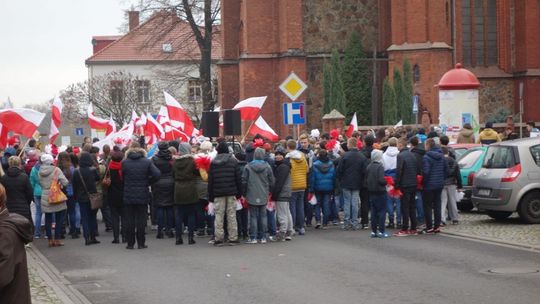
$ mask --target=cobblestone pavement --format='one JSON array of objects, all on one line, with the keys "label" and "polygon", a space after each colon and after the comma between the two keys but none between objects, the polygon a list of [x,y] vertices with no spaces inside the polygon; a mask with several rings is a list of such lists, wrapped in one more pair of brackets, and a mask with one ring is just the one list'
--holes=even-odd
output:
[{"label": "cobblestone pavement", "polygon": [[532,225],[522,223],[516,213],[507,219],[500,221],[496,221],[488,216],[477,212],[473,211],[471,212],[460,212],[460,220],[458,225],[449,224],[444,228],[444,232],[454,233],[459,235],[476,237],[494,241],[503,242],[536,249],[540,249],[540,224]]},{"label": "cobblestone pavement", "polygon": [[63,303],[56,294],[53,288],[47,284],[43,278],[40,275],[35,263],[30,259],[34,258],[28,254],[28,261],[29,259],[28,267],[30,287],[31,293],[32,303],[37,304],[61,304]]}]

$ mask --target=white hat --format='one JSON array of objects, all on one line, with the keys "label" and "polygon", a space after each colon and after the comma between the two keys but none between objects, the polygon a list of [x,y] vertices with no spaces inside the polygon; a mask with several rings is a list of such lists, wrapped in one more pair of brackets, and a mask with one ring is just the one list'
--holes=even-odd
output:
[{"label": "white hat", "polygon": [[54,160],[53,156],[45,153],[46,154],[41,155],[40,159],[43,165],[44,164],[50,165],[53,164]]}]

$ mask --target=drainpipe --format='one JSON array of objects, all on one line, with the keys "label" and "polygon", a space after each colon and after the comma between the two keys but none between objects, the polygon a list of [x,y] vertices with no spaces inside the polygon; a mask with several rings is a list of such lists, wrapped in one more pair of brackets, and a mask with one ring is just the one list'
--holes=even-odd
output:
[{"label": "drainpipe", "polygon": [[457,56],[456,43],[456,6],[455,8],[456,3],[455,0],[451,0],[451,18],[452,38],[451,36],[453,50],[452,53],[452,66],[456,65]]}]

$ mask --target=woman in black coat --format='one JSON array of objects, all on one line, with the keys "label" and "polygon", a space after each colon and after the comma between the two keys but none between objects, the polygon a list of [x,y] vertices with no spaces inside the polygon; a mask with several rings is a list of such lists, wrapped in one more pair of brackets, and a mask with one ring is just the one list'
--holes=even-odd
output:
[{"label": "woman in black coat", "polygon": [[174,182],[172,174],[172,156],[167,142],[160,142],[158,145],[159,152],[152,159],[154,165],[158,168],[161,173],[160,179],[152,185],[152,204],[155,209],[158,227],[157,236],[158,239],[162,239],[164,230],[169,238],[175,237],[172,232],[172,228],[174,221],[174,212],[173,208],[174,192]]},{"label": "woman in black coat", "polygon": [[119,236],[122,235],[122,242],[125,242],[124,226],[123,213],[123,181],[121,167],[121,162],[124,156],[122,152],[113,152],[108,167],[108,176],[110,177],[111,183],[107,191],[107,202],[111,210],[113,236],[114,238],[112,242],[114,244],[119,244]]},{"label": "woman in black coat", "polygon": [[7,197],[6,206],[10,213],[15,213],[25,217],[32,223],[30,205],[33,199],[33,191],[28,177],[21,168],[21,159],[16,156],[11,156],[8,160],[8,169],[5,175],[1,179],[2,185],[6,188]]},{"label": "woman in black coat", "polygon": [[97,193],[96,183],[100,178],[94,166],[94,163],[91,155],[87,152],[81,152],[79,163],[79,168],[74,171],[73,178],[73,189],[76,200],[79,202],[81,215],[81,220],[83,228],[83,233],[85,240],[85,245],[91,245],[101,243],[96,239],[97,225],[97,218],[96,220],[97,210],[92,210],[88,193]]}]

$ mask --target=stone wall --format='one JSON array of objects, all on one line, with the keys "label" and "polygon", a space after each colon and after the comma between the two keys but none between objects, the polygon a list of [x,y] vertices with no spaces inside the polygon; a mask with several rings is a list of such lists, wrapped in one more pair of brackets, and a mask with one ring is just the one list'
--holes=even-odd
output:
[{"label": "stone wall", "polygon": [[481,84],[479,95],[479,104],[480,122],[485,123],[488,118],[503,107],[507,108],[514,112],[514,82],[510,79],[479,79]]}]

